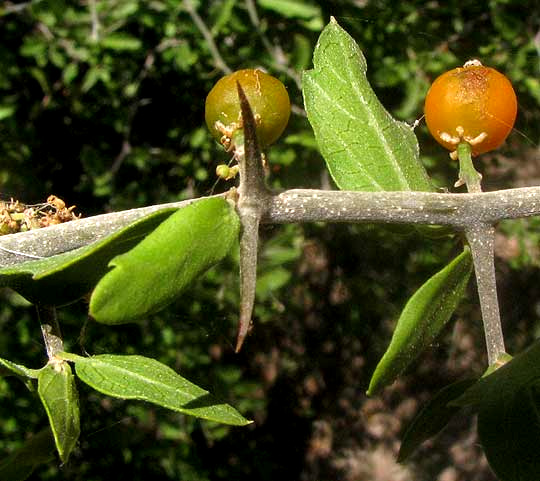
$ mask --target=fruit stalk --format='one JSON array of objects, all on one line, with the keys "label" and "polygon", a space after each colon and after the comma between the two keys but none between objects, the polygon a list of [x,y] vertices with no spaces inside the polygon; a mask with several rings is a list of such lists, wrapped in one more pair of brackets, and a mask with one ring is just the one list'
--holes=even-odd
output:
[{"label": "fruit stalk", "polygon": [[465,184],[469,193],[478,193],[482,192],[481,183],[482,176],[476,170],[472,162],[472,157],[471,146],[466,142],[461,142],[457,148],[457,153],[459,161],[459,178],[455,185],[456,187]]}]

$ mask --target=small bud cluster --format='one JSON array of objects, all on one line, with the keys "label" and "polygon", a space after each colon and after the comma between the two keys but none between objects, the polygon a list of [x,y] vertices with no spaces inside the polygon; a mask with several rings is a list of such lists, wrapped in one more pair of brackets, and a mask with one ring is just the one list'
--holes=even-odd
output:
[{"label": "small bud cluster", "polygon": [[64,201],[56,196],[50,195],[45,203],[32,205],[26,205],[17,200],[12,199],[9,201],[0,201],[0,235],[11,234],[41,228],[74,220],[79,219],[81,215],[77,215],[73,212],[76,206],[67,207]]}]

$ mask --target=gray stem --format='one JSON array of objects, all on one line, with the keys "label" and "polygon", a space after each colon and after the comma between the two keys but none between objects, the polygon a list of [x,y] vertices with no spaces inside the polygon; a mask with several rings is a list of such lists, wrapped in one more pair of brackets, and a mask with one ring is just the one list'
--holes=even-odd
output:
[{"label": "gray stem", "polygon": [[[309,222],[360,222],[444,225],[466,232],[473,254],[483,312],[486,317],[486,334],[490,362],[505,350],[499,328],[493,320],[499,317],[497,303],[493,265],[493,225],[500,220],[540,215],[540,186],[483,193],[454,194],[423,192],[362,192],[295,189],[274,195],[266,189],[262,174],[252,175],[245,171],[243,178],[247,180],[240,184],[238,206],[243,225],[241,283],[243,302],[239,333],[239,346],[249,326],[248,312],[252,310],[255,288],[254,276],[256,272],[257,231],[259,222],[271,224]],[[100,239],[152,212],[174,206],[181,207],[200,199],[192,199],[187,201],[146,207],[87,218],[45,228],[0,237],[0,268],[31,260],[35,257],[47,257],[78,248]]]},{"label": "gray stem", "polygon": [[56,307],[37,304],[36,308],[40,324],[48,359],[53,361],[57,353],[63,351],[63,342],[59,325],[57,318]]},{"label": "gray stem", "polygon": [[[313,222],[388,223],[446,225],[459,230],[465,230],[478,224],[494,224],[504,219],[514,219],[540,215],[540,187],[528,187],[473,194],[457,194],[401,191],[397,192],[365,192],[295,189],[276,194],[264,193],[260,223],[271,224]],[[0,236],[0,268],[32,260],[30,256],[47,257],[81,247],[100,239],[153,212],[169,207],[182,207],[203,198],[199,198],[94,216],[49,227],[15,234]]]},{"label": "gray stem", "polygon": [[465,231],[468,242],[470,246],[473,259],[475,272],[485,334],[489,365],[494,364],[501,355],[505,353],[504,339],[501,324],[497,293],[494,260],[494,238],[495,230],[492,225],[481,224],[469,228]]}]

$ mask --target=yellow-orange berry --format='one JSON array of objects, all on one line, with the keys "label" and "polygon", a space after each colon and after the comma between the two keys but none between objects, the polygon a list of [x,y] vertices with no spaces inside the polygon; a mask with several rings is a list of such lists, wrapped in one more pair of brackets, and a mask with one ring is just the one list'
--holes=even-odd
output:
[{"label": "yellow-orange berry", "polygon": [[222,78],[218,81],[207,96],[205,106],[205,117],[206,123],[213,136],[225,145],[229,142],[234,131],[242,127],[241,112],[236,83],[238,81],[246,94],[255,118],[257,137],[262,148],[276,141],[282,133],[286,126],[290,115],[290,101],[286,88],[278,79],[259,70],[253,69],[245,69],[237,71]]},{"label": "yellow-orange berry", "polygon": [[517,112],[517,102],[515,93],[509,80],[495,69],[481,65],[479,61],[469,61],[462,67],[451,70],[438,77],[431,86],[426,97],[424,110],[428,129],[436,141],[452,152],[456,150],[458,143],[465,141],[471,145],[473,156],[496,149],[503,143],[513,127]]}]

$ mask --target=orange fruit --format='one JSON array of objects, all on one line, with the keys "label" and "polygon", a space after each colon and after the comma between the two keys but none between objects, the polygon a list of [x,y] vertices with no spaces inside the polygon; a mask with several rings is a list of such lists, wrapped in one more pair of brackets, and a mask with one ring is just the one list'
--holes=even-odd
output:
[{"label": "orange fruit", "polygon": [[431,86],[427,94],[424,108],[427,127],[434,138],[447,149],[453,152],[463,140],[471,145],[473,156],[496,149],[503,143],[513,127],[517,112],[517,99],[511,83],[503,74],[492,68],[483,66],[477,61],[469,61],[462,67],[451,70],[438,77]]}]

